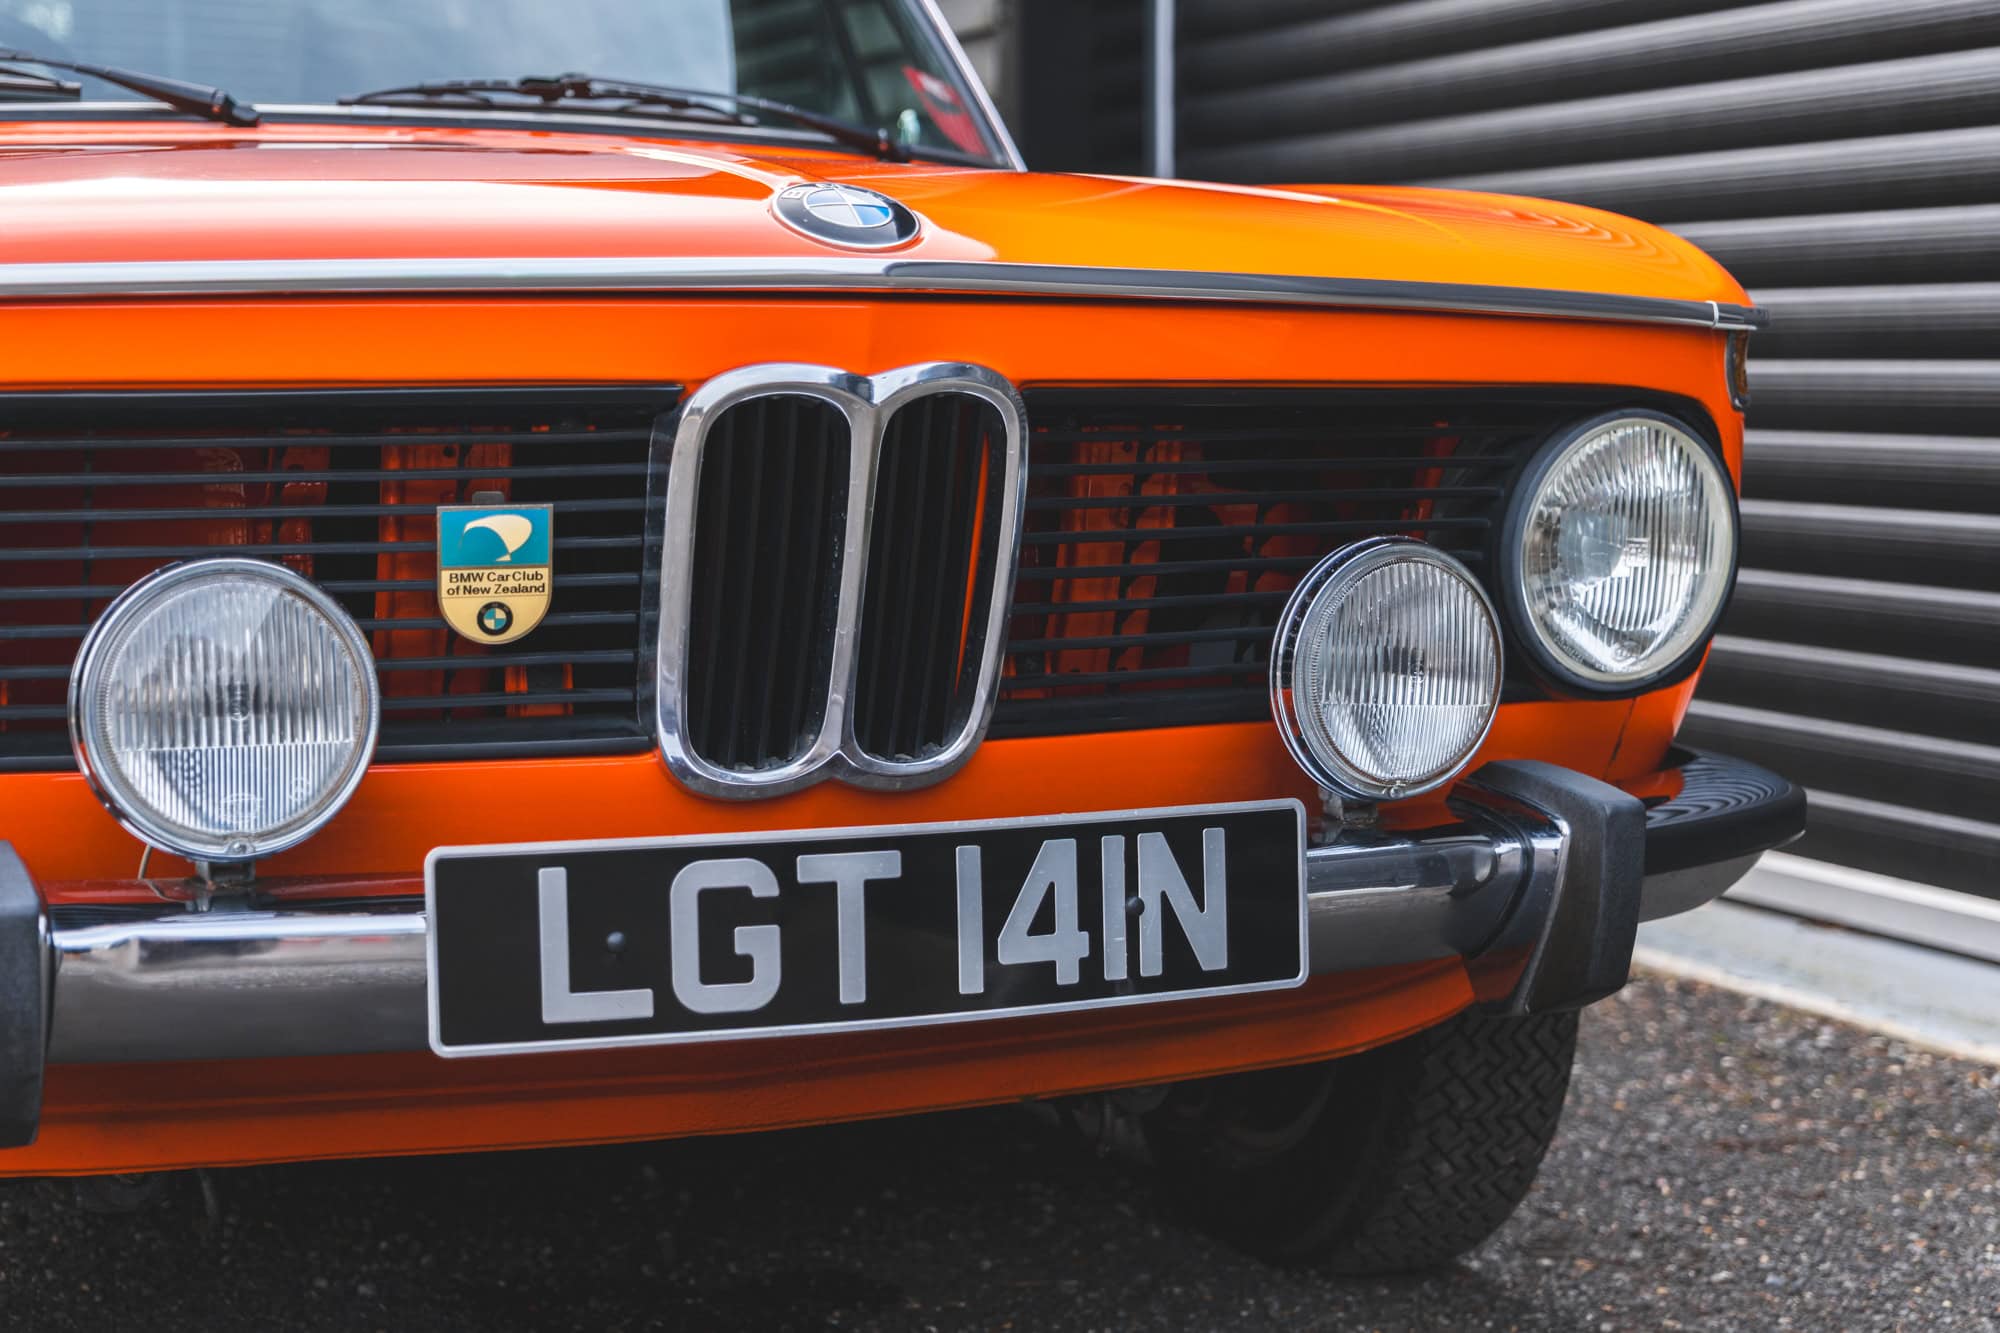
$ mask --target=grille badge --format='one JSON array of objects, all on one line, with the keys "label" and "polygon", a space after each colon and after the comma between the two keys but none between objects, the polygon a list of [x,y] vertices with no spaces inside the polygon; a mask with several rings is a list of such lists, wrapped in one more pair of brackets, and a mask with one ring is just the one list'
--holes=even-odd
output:
[{"label": "grille badge", "polygon": [[437,511],[438,547],[437,571],[439,608],[447,624],[464,638],[482,644],[503,645],[524,637],[541,623],[552,601],[553,565],[553,510],[550,504],[511,506],[440,506]]}]

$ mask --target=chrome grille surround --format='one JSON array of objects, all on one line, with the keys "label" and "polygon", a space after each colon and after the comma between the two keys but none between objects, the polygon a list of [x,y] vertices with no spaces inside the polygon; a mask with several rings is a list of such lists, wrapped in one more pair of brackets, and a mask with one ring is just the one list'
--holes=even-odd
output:
[{"label": "chrome grille surround", "polygon": [[[715,376],[688,398],[681,409],[670,452],[663,531],[656,733],[663,761],[677,780],[695,792],[728,799],[756,799],[797,791],[830,778],[866,788],[917,788],[943,779],[966,762],[988,729],[1002,669],[1025,499],[1027,438],[1025,405],[1009,380],[979,365],[935,362],[903,367],[870,377],[822,366],[780,363],[744,367]],[[824,708],[817,734],[801,753],[783,764],[746,771],[711,763],[690,743],[687,698],[698,506],[704,447],[710,428],[728,408],[753,399],[779,395],[804,396],[830,404],[844,416],[850,433],[845,518]],[[916,759],[892,759],[869,753],[858,743],[852,710],[859,663],[858,643],[874,513],[877,466],[886,426],[899,409],[927,396],[946,392],[976,397],[996,409],[1005,434],[997,502],[988,506],[998,528],[985,608],[974,608],[980,654],[967,717],[948,743]]]}]

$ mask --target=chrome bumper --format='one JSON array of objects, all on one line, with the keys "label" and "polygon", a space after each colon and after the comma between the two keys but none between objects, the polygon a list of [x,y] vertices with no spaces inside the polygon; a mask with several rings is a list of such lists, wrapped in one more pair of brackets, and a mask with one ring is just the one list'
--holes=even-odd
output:
[{"label": "chrome bumper", "polygon": [[[1648,810],[1636,797],[1572,772],[1536,763],[1489,763],[1453,795],[1453,824],[1408,834],[1349,831],[1307,853],[1311,964],[1319,974],[1458,956],[1490,962],[1502,976],[1492,1002],[1505,1010],[1529,1012],[1588,1003],[1624,983],[1637,921],[1682,912],[1723,892],[1767,848],[1788,841],[1803,828],[1803,795],[1788,782],[1739,761],[1689,754],[1680,757],[1681,794]],[[0,962],[11,940],[22,959],[0,970],[0,1023],[0,1146],[7,1144],[8,1102],[39,1096],[38,1046],[47,1064],[329,1055],[426,1049],[426,920],[416,883],[408,897],[294,907],[42,906],[18,859],[0,843]]]}]

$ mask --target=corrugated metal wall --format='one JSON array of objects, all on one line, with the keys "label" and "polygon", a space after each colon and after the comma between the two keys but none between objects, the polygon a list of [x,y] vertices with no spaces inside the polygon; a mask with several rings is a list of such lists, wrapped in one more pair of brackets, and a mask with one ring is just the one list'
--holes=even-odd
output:
[{"label": "corrugated metal wall", "polygon": [[1179,107],[1183,174],[1237,180],[1401,181],[1500,190],[1586,202],[1662,222],[1708,248],[1743,280],[1774,321],[1754,342],[1742,579],[1685,736],[1781,767],[1813,788],[1812,832],[1799,851],[1998,897],[2000,890],[2000,420],[2000,3],[1995,0],[1813,0],[1728,4],[1710,0],[1430,0],[1334,8],[1316,0],[1185,0]]},{"label": "corrugated metal wall", "polygon": [[[1429,0],[1368,4],[1305,0],[1180,0],[1178,139],[1181,175],[1228,180],[1406,182],[1491,189],[1583,201],[1661,222],[1704,245],[1744,281],[1775,321],[1754,343],[1742,579],[1685,737],[1769,762],[1810,785],[1815,799],[1805,853],[2000,898],[2000,419],[2000,0]],[[1025,83],[1033,84],[1038,47],[1022,47]]]}]

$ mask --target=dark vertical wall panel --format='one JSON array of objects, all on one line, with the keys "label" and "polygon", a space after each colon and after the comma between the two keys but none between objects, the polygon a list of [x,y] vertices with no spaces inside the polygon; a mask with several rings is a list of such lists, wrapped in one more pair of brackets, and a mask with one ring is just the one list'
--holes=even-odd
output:
[{"label": "dark vertical wall panel", "polygon": [[1401,182],[1479,188],[1574,200],[1657,220],[1710,249],[1773,312],[1774,326],[1755,343],[1746,473],[1745,574],[1684,737],[1767,761],[1805,781],[1816,793],[1806,853],[2000,898],[2000,400],[2000,0],[1418,0],[1368,4],[1275,0],[1182,0],[1179,106],[1180,162],[1185,175],[1245,181]]},{"label": "dark vertical wall panel", "polygon": [[1010,75],[1019,103],[1010,126],[1026,161],[1035,170],[1137,174],[1143,165],[1144,35],[1147,0],[1019,0],[1013,14],[1019,68]]}]

